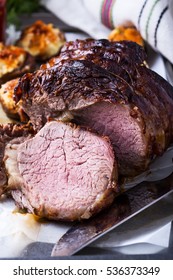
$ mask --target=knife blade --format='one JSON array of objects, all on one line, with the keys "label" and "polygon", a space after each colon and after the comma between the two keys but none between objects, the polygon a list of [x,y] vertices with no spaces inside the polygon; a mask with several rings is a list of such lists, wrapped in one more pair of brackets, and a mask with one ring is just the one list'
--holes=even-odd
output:
[{"label": "knife blade", "polygon": [[173,191],[173,172],[170,176],[162,180],[154,182],[144,182],[139,184],[125,192],[116,197],[115,201],[109,209],[103,211],[97,215],[90,219],[82,222],[79,222],[72,226],[59,240],[54,246],[52,251],[51,256],[71,256],[98,239],[132,217],[165,197],[170,195]]}]

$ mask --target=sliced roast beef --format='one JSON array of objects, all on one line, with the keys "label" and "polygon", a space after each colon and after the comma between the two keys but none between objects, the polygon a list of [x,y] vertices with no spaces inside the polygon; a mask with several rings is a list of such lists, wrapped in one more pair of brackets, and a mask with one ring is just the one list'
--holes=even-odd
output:
[{"label": "sliced roast beef", "polygon": [[87,130],[82,129],[73,125],[66,124],[62,122],[53,121],[48,123],[32,138],[17,146],[16,144],[10,143],[6,146],[5,153],[5,165],[9,175],[10,180],[9,184],[12,189],[16,188],[17,184],[21,186],[12,192],[13,197],[20,207],[25,208],[30,212],[34,213],[42,217],[58,220],[67,220],[72,221],[78,219],[86,219],[111,204],[118,190],[117,185],[117,167],[112,147],[108,138],[101,137]]},{"label": "sliced roast beef", "polygon": [[[145,170],[153,158],[157,155],[163,153],[172,140],[171,109],[173,107],[171,93],[173,88],[165,82],[167,86],[163,83],[159,84],[157,79],[158,75],[150,75],[146,67],[140,66],[136,69],[136,77],[133,81],[135,85],[135,89],[118,76],[111,73],[90,61],[79,60],[64,60],[58,65],[53,66],[45,70],[41,70],[33,74],[28,74],[21,78],[15,93],[18,100],[21,99],[24,112],[30,117],[31,121],[36,128],[40,128],[48,119],[57,118],[66,120],[71,119],[78,124],[87,126],[93,129],[100,134],[109,136],[118,159],[119,169],[120,173],[124,175],[133,176]],[[162,118],[159,116],[162,111]],[[141,86],[143,82],[146,86]],[[166,92],[169,87],[169,93]]]},{"label": "sliced roast beef", "polygon": [[0,125],[0,196],[4,193],[9,190],[8,185],[8,172],[5,168],[4,163],[4,154],[5,148],[8,143],[12,141],[14,144],[17,143],[21,143],[30,137],[34,135],[33,127],[28,124],[29,125],[11,124],[13,123],[9,124]]}]

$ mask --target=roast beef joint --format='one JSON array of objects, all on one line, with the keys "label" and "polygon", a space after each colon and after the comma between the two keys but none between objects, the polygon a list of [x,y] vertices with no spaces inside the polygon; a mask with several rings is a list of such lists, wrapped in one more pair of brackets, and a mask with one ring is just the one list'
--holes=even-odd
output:
[{"label": "roast beef joint", "polygon": [[130,41],[112,42],[105,40],[86,39],[66,43],[58,56],[53,58],[34,73],[27,73],[20,78],[14,90],[14,99],[20,111],[27,116],[33,128],[22,141],[16,141],[15,137],[3,140],[3,152],[1,158],[2,166],[7,175],[7,183],[0,186],[1,193],[10,192],[19,207],[37,215],[51,219],[72,221],[76,220],[87,219],[110,205],[120,192],[120,187],[118,181],[118,175],[125,178],[134,177],[147,169],[149,165],[156,156],[162,155],[172,142],[173,130],[173,88],[169,83],[145,65],[146,55],[142,47]]}]

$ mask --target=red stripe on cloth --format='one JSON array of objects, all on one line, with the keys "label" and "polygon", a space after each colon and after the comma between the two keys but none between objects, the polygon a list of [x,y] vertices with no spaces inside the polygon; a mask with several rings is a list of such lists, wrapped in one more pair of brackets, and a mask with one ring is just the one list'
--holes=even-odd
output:
[{"label": "red stripe on cloth", "polygon": [[115,26],[113,26],[112,13],[112,8],[115,1],[116,0],[103,0],[101,11],[101,20],[104,25],[111,29]]}]

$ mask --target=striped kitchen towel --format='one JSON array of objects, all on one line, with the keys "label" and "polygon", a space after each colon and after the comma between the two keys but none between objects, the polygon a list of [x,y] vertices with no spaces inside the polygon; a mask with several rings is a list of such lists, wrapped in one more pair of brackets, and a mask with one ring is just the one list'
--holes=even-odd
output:
[{"label": "striped kitchen towel", "polygon": [[77,27],[84,31],[94,38],[106,38],[110,32],[115,26],[123,25],[127,26],[132,25],[136,26],[142,36],[153,48],[164,56],[173,63],[173,0],[101,0],[42,0],[43,5],[69,25]]}]

